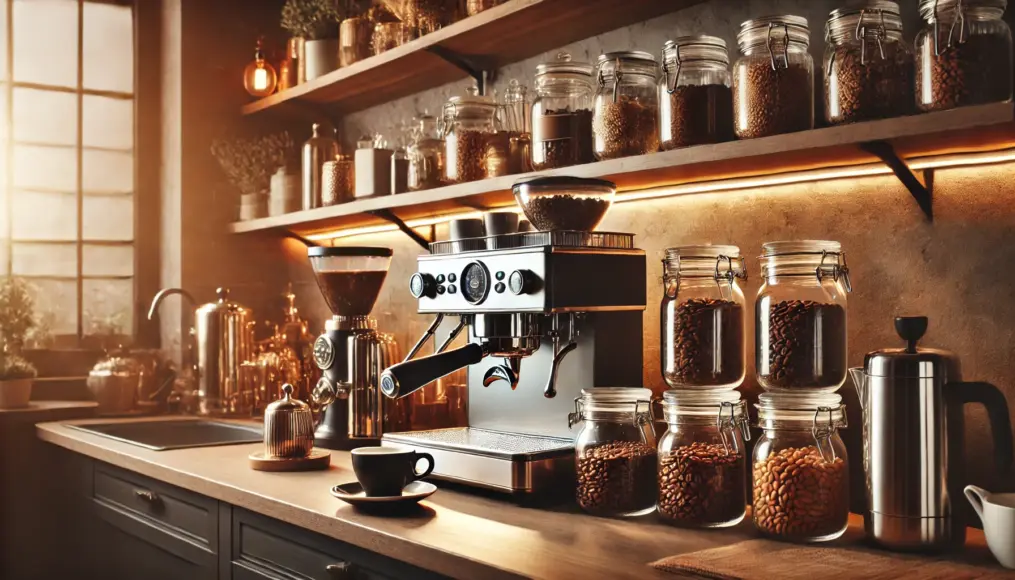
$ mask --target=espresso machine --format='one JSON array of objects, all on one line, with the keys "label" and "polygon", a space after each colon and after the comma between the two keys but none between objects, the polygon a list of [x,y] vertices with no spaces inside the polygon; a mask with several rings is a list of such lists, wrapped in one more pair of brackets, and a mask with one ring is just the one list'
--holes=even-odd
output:
[{"label": "espresso machine", "polygon": [[310,247],[307,252],[319,287],[334,316],[325,323],[325,332],[316,339],[313,346],[313,357],[322,374],[311,394],[311,400],[320,411],[320,419],[315,432],[315,445],[326,449],[346,450],[364,446],[378,445],[386,425],[393,428],[405,428],[406,414],[401,406],[386,402],[378,387],[380,372],[392,364],[398,356],[397,345],[392,337],[377,331],[377,320],[369,316],[386,277],[392,253],[390,248],[360,247]]},{"label": "espresso machine", "polygon": [[[633,235],[597,232],[543,231],[430,243],[430,254],[418,257],[418,271],[410,278],[409,291],[418,299],[418,312],[437,316],[404,361],[383,371],[380,388],[387,397],[403,397],[448,373],[467,367],[469,427],[383,434],[382,445],[427,451],[435,457],[434,477],[530,498],[567,487],[574,477],[574,441],[566,420],[583,388],[602,386],[642,386],[642,313],[646,304],[646,261],[644,252],[633,246]],[[457,322],[432,355],[412,358],[437,331],[445,318],[457,317]],[[452,350],[446,349],[463,331],[468,333],[468,344]]]}]

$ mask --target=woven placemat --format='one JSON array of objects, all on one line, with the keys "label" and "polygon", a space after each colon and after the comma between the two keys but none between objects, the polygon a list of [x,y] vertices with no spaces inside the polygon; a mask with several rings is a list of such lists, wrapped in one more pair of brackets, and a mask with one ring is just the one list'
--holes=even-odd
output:
[{"label": "woven placemat", "polygon": [[898,554],[858,547],[803,546],[762,539],[751,539],[727,546],[664,558],[651,564],[654,568],[688,577],[707,578],[721,580],[822,580],[826,579],[847,580],[886,580],[904,578],[908,580],[975,580],[1001,578],[1015,578],[1015,571],[1007,571],[999,567],[987,567],[919,556]]}]

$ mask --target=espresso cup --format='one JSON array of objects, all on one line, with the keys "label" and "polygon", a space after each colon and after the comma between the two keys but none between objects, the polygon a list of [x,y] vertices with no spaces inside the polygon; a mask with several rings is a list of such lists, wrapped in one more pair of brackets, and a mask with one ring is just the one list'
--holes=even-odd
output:
[{"label": "espresso cup", "polygon": [[[406,449],[387,447],[364,447],[351,450],[354,472],[366,495],[370,497],[385,497],[400,496],[403,488],[411,482],[428,476],[434,470],[434,460],[431,454]],[[416,466],[419,459],[425,459],[428,465],[424,472],[416,472]]]},{"label": "espresso cup", "polygon": [[991,493],[979,487],[972,485],[967,485],[964,490],[966,497],[982,521],[983,529],[989,549],[1003,567],[1015,570],[1015,493]]}]

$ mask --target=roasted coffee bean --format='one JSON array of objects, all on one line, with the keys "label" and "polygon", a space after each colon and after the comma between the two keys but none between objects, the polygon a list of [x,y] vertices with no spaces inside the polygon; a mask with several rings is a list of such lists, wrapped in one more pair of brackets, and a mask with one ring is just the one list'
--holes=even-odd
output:
[{"label": "roasted coffee bean", "polygon": [[915,108],[913,55],[897,42],[883,43],[884,59],[875,43],[868,43],[865,55],[861,55],[860,45],[840,46],[835,48],[825,75],[826,119],[830,124],[839,124],[901,116],[912,114]]},{"label": "roasted coffee bean", "polygon": [[448,181],[452,183],[460,183],[478,180],[486,177],[486,166],[487,148],[490,134],[481,131],[457,128],[446,140],[447,153],[446,160],[446,176]]},{"label": "roasted coffee bean", "polygon": [[533,147],[532,164],[534,169],[538,170],[563,167],[593,162],[595,159],[592,148],[592,111],[588,109],[578,109],[574,111],[563,109],[561,110],[545,110],[533,120],[533,132],[532,141]]},{"label": "roasted coffee bean", "polygon": [[953,40],[953,45],[948,47],[948,36],[949,26],[942,26],[939,41],[939,55],[935,55],[932,34],[925,38],[919,48],[919,63],[916,70],[916,82],[919,105],[925,111],[949,109],[955,107],[1009,100],[1012,96],[1012,56],[1010,35],[986,34],[969,35],[964,44]]},{"label": "roasted coffee bean", "polygon": [[815,445],[798,448],[787,448],[769,454],[766,458],[754,462],[753,471],[753,520],[756,527],[764,533],[795,540],[811,540],[833,535],[846,529],[849,508],[849,479],[847,462],[840,456],[826,462]]},{"label": "roasted coffee bean", "polygon": [[[733,122],[733,101],[732,90],[725,85],[711,84],[712,85],[679,86],[669,96],[668,135],[665,126],[661,144],[664,150],[703,144],[724,142],[734,139]],[[667,114],[662,114],[663,121],[667,121]]]},{"label": "roasted coffee bean", "polygon": [[764,58],[738,63],[734,81],[734,112],[736,136],[741,139],[754,138],[805,130],[813,128],[813,89],[810,67],[805,63],[790,61],[787,69],[780,63],[778,69],[773,69],[770,59]]},{"label": "roasted coffee bean", "polygon": [[561,194],[531,197],[523,209],[526,216],[534,227],[541,231],[563,230],[584,231],[591,231],[597,226],[610,206],[610,202],[602,199]]},{"label": "roasted coffee bean", "polygon": [[[763,387],[781,389],[802,389],[838,386],[844,381],[846,370],[846,328],[845,311],[840,305],[820,303],[808,300],[789,300],[772,304],[768,313],[759,308],[757,315],[759,319],[756,325],[756,353],[759,379]],[[760,318],[764,316],[768,317],[767,336],[759,335],[765,327]]]},{"label": "roasted coffee bean", "polygon": [[577,502],[583,510],[598,515],[626,515],[649,509],[655,505],[657,496],[656,480],[657,462],[657,453],[654,447],[642,442],[614,441],[585,449],[577,459]]},{"label": "roasted coffee bean", "polygon": [[621,94],[615,103],[611,96],[604,96],[597,99],[593,122],[594,148],[596,158],[602,160],[655,152],[659,150],[658,107],[654,104],[648,104],[637,98]]},{"label": "roasted coffee bean", "polygon": [[704,298],[696,298],[680,302],[672,311],[663,313],[663,336],[672,338],[667,340],[670,344],[663,345],[663,368],[666,381],[672,387],[715,386],[735,383],[743,377],[744,361],[743,308],[733,301]]},{"label": "roasted coffee bean", "polygon": [[660,455],[658,477],[659,487],[658,512],[676,524],[698,527],[715,527],[734,524],[744,516],[746,503],[746,486],[745,459],[742,453],[728,453],[724,444],[696,442],[689,445],[679,447]]}]

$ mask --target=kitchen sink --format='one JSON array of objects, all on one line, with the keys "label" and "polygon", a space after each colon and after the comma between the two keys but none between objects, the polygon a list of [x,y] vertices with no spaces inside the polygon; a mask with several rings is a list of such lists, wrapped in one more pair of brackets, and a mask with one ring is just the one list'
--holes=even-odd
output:
[{"label": "kitchen sink", "polygon": [[262,441],[263,437],[261,428],[200,419],[186,419],[184,420],[172,420],[100,423],[83,425],[67,425],[73,428],[157,451],[197,447],[216,446],[250,443]]}]

